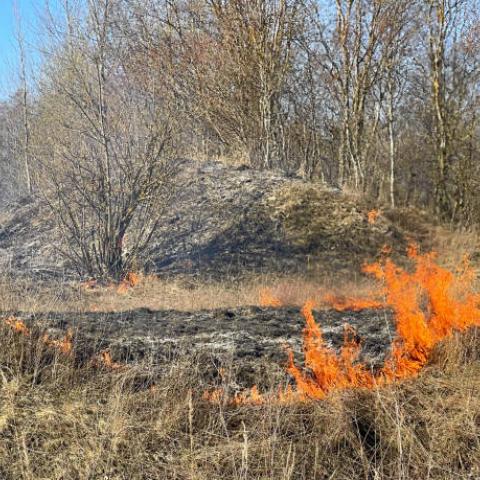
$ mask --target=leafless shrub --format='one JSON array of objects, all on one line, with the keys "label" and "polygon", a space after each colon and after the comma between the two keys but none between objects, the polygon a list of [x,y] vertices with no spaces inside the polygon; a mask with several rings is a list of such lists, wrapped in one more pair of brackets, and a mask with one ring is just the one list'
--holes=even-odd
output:
[{"label": "leafless shrub", "polygon": [[61,230],[64,253],[82,274],[98,277],[119,278],[129,270],[136,259],[146,247],[157,225],[172,190],[175,167],[173,152],[173,130],[167,105],[154,95],[155,81],[150,82],[148,90],[140,86],[126,68],[128,53],[115,22],[115,12],[110,1],[90,2],[86,16],[70,22],[55,51],[48,56],[48,66],[41,86],[42,96],[38,106],[36,129],[36,158],[40,167],[39,180],[42,194],[54,213]]}]

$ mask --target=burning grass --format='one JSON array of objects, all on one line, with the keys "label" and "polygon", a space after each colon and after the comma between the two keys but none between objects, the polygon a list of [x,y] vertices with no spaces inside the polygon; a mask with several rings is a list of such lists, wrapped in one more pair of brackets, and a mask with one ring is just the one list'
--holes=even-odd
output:
[{"label": "burning grass", "polygon": [[[327,345],[323,338],[321,327],[316,323],[313,313],[314,301],[307,301],[301,310],[307,324],[304,330],[304,346],[305,368],[299,368],[295,363],[293,352],[290,351],[287,371],[295,381],[295,389],[280,390],[278,394],[260,394],[256,388],[229,399],[221,389],[206,397],[211,401],[220,401],[238,404],[243,402],[257,404],[268,402],[288,403],[309,400],[319,400],[336,391],[355,388],[373,389],[387,385],[395,381],[415,377],[427,364],[435,347],[456,332],[463,332],[469,328],[480,326],[480,294],[474,287],[474,273],[466,258],[456,272],[449,270],[436,263],[436,253],[419,254],[415,246],[409,246],[408,255],[414,264],[413,272],[400,268],[388,258],[364,267],[364,271],[383,283],[366,298],[345,298],[340,300],[333,296],[324,296],[323,302],[340,310],[356,310],[385,307],[394,310],[397,335],[391,346],[390,353],[382,368],[375,372],[370,370],[366,364],[359,361],[361,346],[355,337],[355,332],[346,324],[344,342],[339,352]],[[270,306],[278,307],[282,303],[266,291],[261,294],[262,301]]]},{"label": "burning grass", "polygon": [[[7,480],[47,478],[67,480],[96,478],[189,480],[212,479],[256,480],[270,478],[286,480],[371,478],[380,479],[471,479],[480,477],[480,363],[479,304],[472,271],[466,262],[453,271],[439,266],[433,254],[420,255],[414,250],[409,251],[414,268],[406,271],[387,259],[366,269],[380,282],[375,291],[368,285],[359,297],[348,294],[352,287],[328,296],[324,288],[312,287],[286,291],[282,286],[263,293],[263,301],[275,307],[294,297],[295,303],[313,292],[320,307],[344,309],[388,307],[394,310],[397,320],[397,336],[386,364],[374,373],[357,360],[360,346],[352,332],[346,328],[344,345],[338,353],[323,342],[321,327],[315,321],[312,302],[304,305],[306,370],[299,367],[292,356],[288,369],[296,386],[273,392],[270,397],[282,400],[265,402],[265,395],[256,389],[238,394],[229,403],[223,390],[210,391],[196,359],[180,357],[161,369],[147,364],[127,368],[114,362],[107,350],[88,362],[78,363],[70,351],[71,334],[57,340],[37,334],[13,316],[0,324],[0,478]],[[128,290],[133,296],[148,287],[142,284]],[[284,379],[275,377],[271,384],[280,384]],[[305,399],[325,399],[312,402]]]},{"label": "burning grass", "polygon": [[44,312],[114,312],[138,309],[192,311],[221,308],[234,308],[243,306],[267,304],[266,299],[258,296],[260,291],[277,299],[281,304],[301,307],[307,299],[314,298],[321,306],[324,295],[331,294],[340,299],[349,297],[350,292],[355,291],[360,296],[368,295],[373,283],[363,278],[358,278],[352,273],[349,278],[335,279],[331,276],[326,276],[319,279],[307,279],[300,276],[258,275],[239,280],[206,283],[196,279],[163,279],[152,276],[143,276],[141,282],[133,287],[128,287],[124,293],[118,293],[118,285],[103,287],[92,281],[80,283],[76,282],[69,283],[53,281],[49,283],[42,283],[9,275],[0,276],[0,311],[11,312],[23,312],[29,314],[40,314]]},{"label": "burning grass", "polygon": [[183,480],[214,479],[252,480],[263,478],[290,480],[371,478],[384,479],[414,479],[477,478],[480,474],[480,400],[477,394],[480,388],[479,338],[476,331],[454,336],[434,347],[429,364],[417,378],[375,390],[346,390],[334,392],[327,401],[293,404],[240,405],[233,408],[222,404],[214,405],[201,398],[204,385],[195,360],[177,357],[166,369],[159,371],[153,366],[145,365],[127,369],[100,369],[90,363],[76,364],[71,357],[47,346],[34,334],[24,335],[3,323],[0,327],[0,470],[2,480],[39,479],[85,480],[94,478]]},{"label": "burning grass", "polygon": [[372,225],[375,224],[380,216],[381,212],[379,210],[373,209],[375,210],[370,210],[367,215],[368,223]]},{"label": "burning grass", "polygon": [[[364,270],[384,283],[381,292],[385,298],[383,304],[395,312],[397,336],[392,345],[390,354],[381,370],[375,373],[368,371],[366,365],[358,362],[360,347],[347,327],[343,348],[338,354],[324,344],[320,327],[315,322],[312,312],[313,303],[308,303],[304,306],[303,313],[307,323],[304,340],[305,362],[313,375],[306,374],[296,367],[291,354],[288,371],[295,379],[299,396],[316,399],[323,398],[332,390],[358,387],[371,389],[398,380],[416,376],[427,363],[435,346],[455,332],[464,332],[467,328],[480,326],[480,295],[472,286],[474,275],[467,262],[456,272],[449,271],[436,263],[434,253],[420,255],[414,246],[408,252],[415,265],[414,271],[410,273],[397,266],[390,260],[365,266]],[[370,299],[365,299],[365,305],[371,307]],[[354,306],[358,301],[351,301]]]}]

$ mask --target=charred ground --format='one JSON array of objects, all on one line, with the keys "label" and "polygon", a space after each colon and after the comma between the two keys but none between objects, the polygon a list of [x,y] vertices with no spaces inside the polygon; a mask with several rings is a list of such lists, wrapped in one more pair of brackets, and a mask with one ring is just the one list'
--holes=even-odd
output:
[{"label": "charred ground", "polygon": [[[233,368],[240,386],[247,387],[266,381],[262,376],[267,369],[283,370],[287,362],[287,348],[291,348],[301,363],[302,359],[302,332],[306,322],[296,307],[273,308],[246,307],[233,309],[220,309],[190,312],[170,311],[153,311],[146,309],[112,313],[54,313],[31,316],[16,312],[11,314],[23,320],[29,329],[37,329],[40,334],[48,333],[51,337],[61,339],[69,329],[73,332],[75,356],[79,362],[88,361],[101,351],[108,351],[113,361],[127,366],[140,363],[154,365],[162,369],[174,359],[192,355],[203,360],[203,374],[206,379],[216,377],[220,368]],[[374,368],[381,365],[394,335],[391,312],[381,310],[367,310],[360,312],[340,312],[329,310],[315,312],[317,320],[321,324],[325,339],[330,346],[339,348],[343,343],[345,323],[353,327],[362,346],[362,359]]]}]

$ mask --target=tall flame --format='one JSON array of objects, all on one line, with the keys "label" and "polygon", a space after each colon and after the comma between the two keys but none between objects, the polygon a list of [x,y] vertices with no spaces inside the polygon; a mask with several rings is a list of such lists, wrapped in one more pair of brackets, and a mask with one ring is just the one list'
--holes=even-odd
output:
[{"label": "tall flame", "polygon": [[289,363],[287,370],[295,380],[299,397],[306,397],[314,399],[324,398],[331,389],[341,389],[351,387],[373,387],[374,379],[364,364],[357,362],[360,352],[360,346],[354,337],[354,333],[350,326],[345,327],[344,343],[339,353],[327,346],[324,341],[321,329],[315,320],[312,311],[314,302],[307,302],[302,309],[302,313],[306,321],[306,326],[304,330],[304,342],[305,366],[310,370],[311,374],[306,374],[294,364],[293,352],[289,351]]},{"label": "tall flame", "polygon": [[414,265],[413,271],[408,271],[399,267],[389,258],[364,267],[364,272],[373,276],[384,285],[379,290],[384,300],[370,298],[360,299],[344,299],[340,301],[334,297],[325,297],[323,301],[340,310],[353,309],[387,307],[394,312],[397,335],[391,346],[389,354],[381,369],[374,373],[365,363],[359,362],[360,346],[351,327],[346,326],[343,344],[339,352],[325,344],[320,326],[316,322],[313,314],[314,302],[309,300],[301,310],[306,322],[303,335],[303,345],[305,360],[305,370],[295,364],[293,352],[289,351],[288,373],[295,379],[296,389],[288,388],[273,396],[260,394],[256,387],[231,399],[226,398],[223,391],[219,389],[207,399],[211,401],[226,401],[232,404],[258,404],[270,401],[283,403],[325,398],[331,391],[354,388],[373,388],[391,383],[395,381],[416,376],[427,363],[436,345],[456,332],[461,332],[472,326],[480,326],[480,294],[473,289],[474,273],[467,261],[455,272],[442,267],[436,261],[436,253],[420,254],[415,246],[409,246],[408,254]]},{"label": "tall flame", "polygon": [[357,387],[370,388],[417,375],[428,361],[435,345],[456,331],[463,331],[472,326],[480,326],[480,296],[472,287],[473,273],[466,262],[460,271],[455,273],[442,267],[435,262],[435,253],[420,255],[416,248],[411,246],[408,253],[415,264],[415,270],[410,273],[394,264],[391,259],[365,266],[363,270],[384,283],[385,305],[391,308],[395,315],[397,337],[392,344],[389,356],[381,370],[375,374],[369,370],[365,364],[358,362],[360,347],[348,330],[340,353],[327,347],[323,340],[320,327],[315,322],[312,312],[313,304],[308,301],[302,311],[307,324],[304,333],[305,364],[310,373],[300,370],[295,364],[291,352],[288,370],[295,380],[299,396],[316,399],[322,398],[331,390]]}]

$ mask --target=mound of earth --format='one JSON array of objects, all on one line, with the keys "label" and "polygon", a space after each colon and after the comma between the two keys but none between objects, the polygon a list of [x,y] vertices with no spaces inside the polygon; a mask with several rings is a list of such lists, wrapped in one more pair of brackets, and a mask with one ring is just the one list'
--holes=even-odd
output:
[{"label": "mound of earth", "polygon": [[[234,276],[271,273],[355,272],[363,262],[377,255],[385,244],[394,245],[403,252],[408,238],[427,236],[425,228],[411,232],[391,212],[383,211],[374,222],[368,222],[368,213],[372,207],[366,201],[346,196],[339,191],[320,183],[313,184],[272,171],[263,172],[243,167],[233,167],[214,161],[200,163],[185,161],[180,164],[175,193],[148,251],[141,262],[149,272],[167,276],[180,275],[198,276],[210,279],[222,279]],[[40,203],[26,199],[5,208],[0,220],[0,270],[17,274],[70,276],[76,274],[58,252],[59,235],[47,208]]]},{"label": "mound of earth", "polygon": [[[306,322],[297,308],[289,307],[275,308],[243,307],[234,309],[221,309],[190,312],[137,310],[114,313],[61,313],[43,314],[38,317],[16,314],[16,318],[22,318],[28,327],[47,332],[51,337],[62,338],[70,328],[74,333],[76,355],[80,358],[90,358],[99,352],[109,350],[113,361],[128,364],[143,362],[159,366],[168,365],[171,360],[186,354],[204,357],[205,374],[211,377],[217,375],[220,366],[226,365],[233,366],[239,380],[245,386],[250,386],[257,382],[263,370],[273,368],[282,369],[287,362],[287,345],[292,348],[298,360],[302,362],[302,332]],[[344,337],[344,325],[348,324],[353,327],[362,346],[361,359],[374,367],[382,364],[394,334],[391,312],[370,309],[359,312],[339,312],[331,310],[315,312],[315,317],[322,329],[326,342],[333,347],[341,347]]]}]

